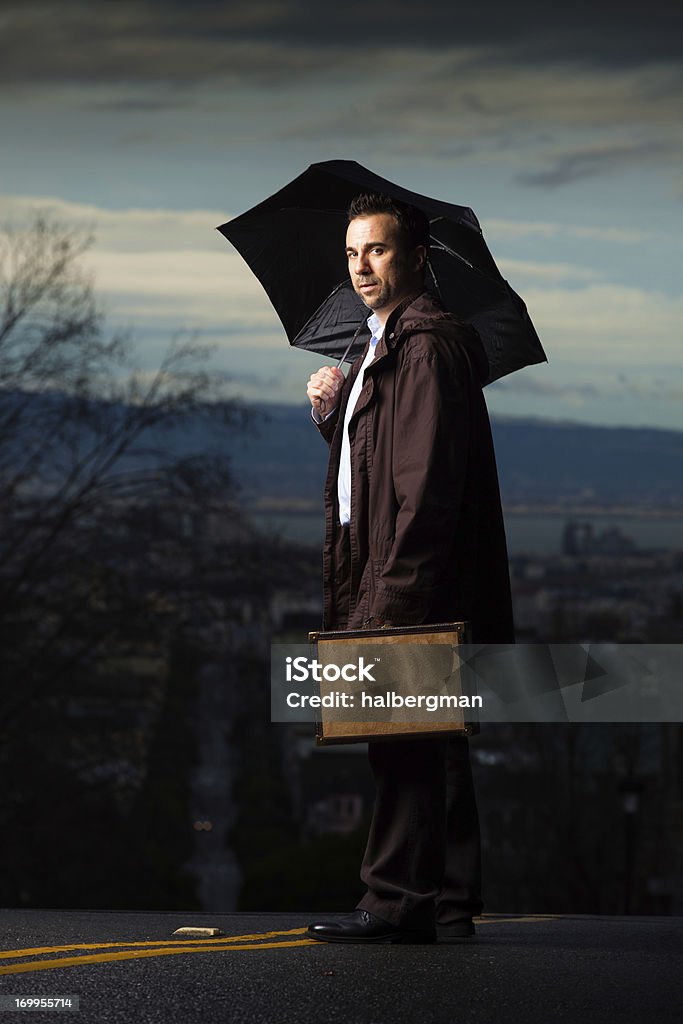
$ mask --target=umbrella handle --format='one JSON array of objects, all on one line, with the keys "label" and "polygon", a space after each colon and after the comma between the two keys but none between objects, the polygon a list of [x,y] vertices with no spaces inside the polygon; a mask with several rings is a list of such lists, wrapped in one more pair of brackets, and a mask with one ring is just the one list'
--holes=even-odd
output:
[{"label": "umbrella handle", "polygon": [[337,368],[341,368],[343,362],[345,362],[347,358],[349,352],[352,347],[357,339],[363,328],[367,326],[366,322],[364,320],[359,326],[355,332],[344,353],[337,364]]}]

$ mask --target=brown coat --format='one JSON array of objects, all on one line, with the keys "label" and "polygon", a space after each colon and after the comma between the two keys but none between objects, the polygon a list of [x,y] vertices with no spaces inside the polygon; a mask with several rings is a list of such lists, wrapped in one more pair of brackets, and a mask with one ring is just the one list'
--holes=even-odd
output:
[{"label": "brown coat", "polygon": [[394,309],[388,320],[350,422],[351,470],[351,518],[347,543],[341,542],[337,487],[343,421],[348,396],[363,359],[360,355],[346,379],[337,412],[318,427],[331,447],[325,491],[326,534],[323,557],[324,585],[324,629],[361,628],[377,621],[408,625],[466,619],[471,622],[474,643],[512,643],[514,639],[505,535],[489,419],[480,384],[487,375],[487,360],[476,332],[444,309],[427,291]]}]

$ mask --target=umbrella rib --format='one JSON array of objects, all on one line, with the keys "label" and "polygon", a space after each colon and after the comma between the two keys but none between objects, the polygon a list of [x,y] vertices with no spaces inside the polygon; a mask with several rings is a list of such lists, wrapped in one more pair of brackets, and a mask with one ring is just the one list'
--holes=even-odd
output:
[{"label": "umbrella rib", "polygon": [[[322,307],[338,292],[348,283],[345,279],[335,286],[329,294],[317,308],[300,329],[297,333],[297,338],[302,334],[317,315]],[[365,325],[365,321],[361,321],[350,342],[337,365],[340,368]]]},{"label": "umbrella rib", "polygon": [[[348,284],[347,280],[343,280],[335,286],[329,294],[317,308],[300,329],[297,333],[297,338],[302,334],[317,315],[322,307],[339,291]],[[336,366],[341,367],[342,363],[346,360],[347,356],[365,325],[365,321],[361,321],[346,349]]]},{"label": "umbrella rib", "polygon": [[297,332],[295,338],[289,343],[293,345],[297,338],[303,333],[318,314],[320,310],[347,282],[344,280],[337,284],[323,301],[318,306]]},{"label": "umbrella rib", "polygon": [[426,261],[427,267],[431,276],[435,290],[440,300],[442,299],[441,291],[438,282],[437,278],[432,265],[431,261],[427,255]]},{"label": "umbrella rib", "polygon": [[470,268],[480,274],[483,273],[469,261],[444,243],[437,239],[432,234],[432,239],[438,244],[429,246],[437,251],[442,251],[458,259]]}]

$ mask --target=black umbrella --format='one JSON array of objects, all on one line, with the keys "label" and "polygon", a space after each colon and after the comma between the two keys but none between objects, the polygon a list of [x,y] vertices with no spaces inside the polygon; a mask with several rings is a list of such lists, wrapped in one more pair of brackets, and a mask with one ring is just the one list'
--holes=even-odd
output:
[{"label": "black umbrella", "polygon": [[472,324],[479,332],[491,366],[487,384],[523,366],[548,361],[523,302],[501,276],[483,238],[479,223],[472,210],[416,194],[371,172],[354,161],[329,161],[312,165],[288,185],[247,212],[217,228],[235,246],[266,290],[292,345],[335,359],[356,358],[367,341],[360,329],[370,313],[354,291],[349,278],[344,245],[347,209],[352,199],[361,192],[380,192],[419,208],[429,217],[431,237],[426,284],[450,311]]}]

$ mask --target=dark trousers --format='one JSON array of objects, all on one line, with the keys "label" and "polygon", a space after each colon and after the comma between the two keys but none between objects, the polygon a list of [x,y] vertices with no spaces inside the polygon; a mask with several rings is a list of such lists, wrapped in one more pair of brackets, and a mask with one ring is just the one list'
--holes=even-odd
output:
[{"label": "dark trousers", "polygon": [[481,912],[481,854],[479,824],[466,737],[369,742],[369,757],[376,784],[375,806],[360,875],[368,890],[358,906],[395,925],[419,928],[448,923]]},{"label": "dark trousers", "polygon": [[[405,740],[368,743],[368,752],[376,787],[375,805],[360,877],[369,889],[358,906],[391,923],[419,927],[449,923],[481,912],[481,851],[479,825],[466,736],[447,739]],[[335,565],[346,566],[350,558],[348,529],[337,531]],[[349,580],[343,573],[335,582],[338,615],[349,601]],[[349,628],[343,619],[325,628]]]}]

